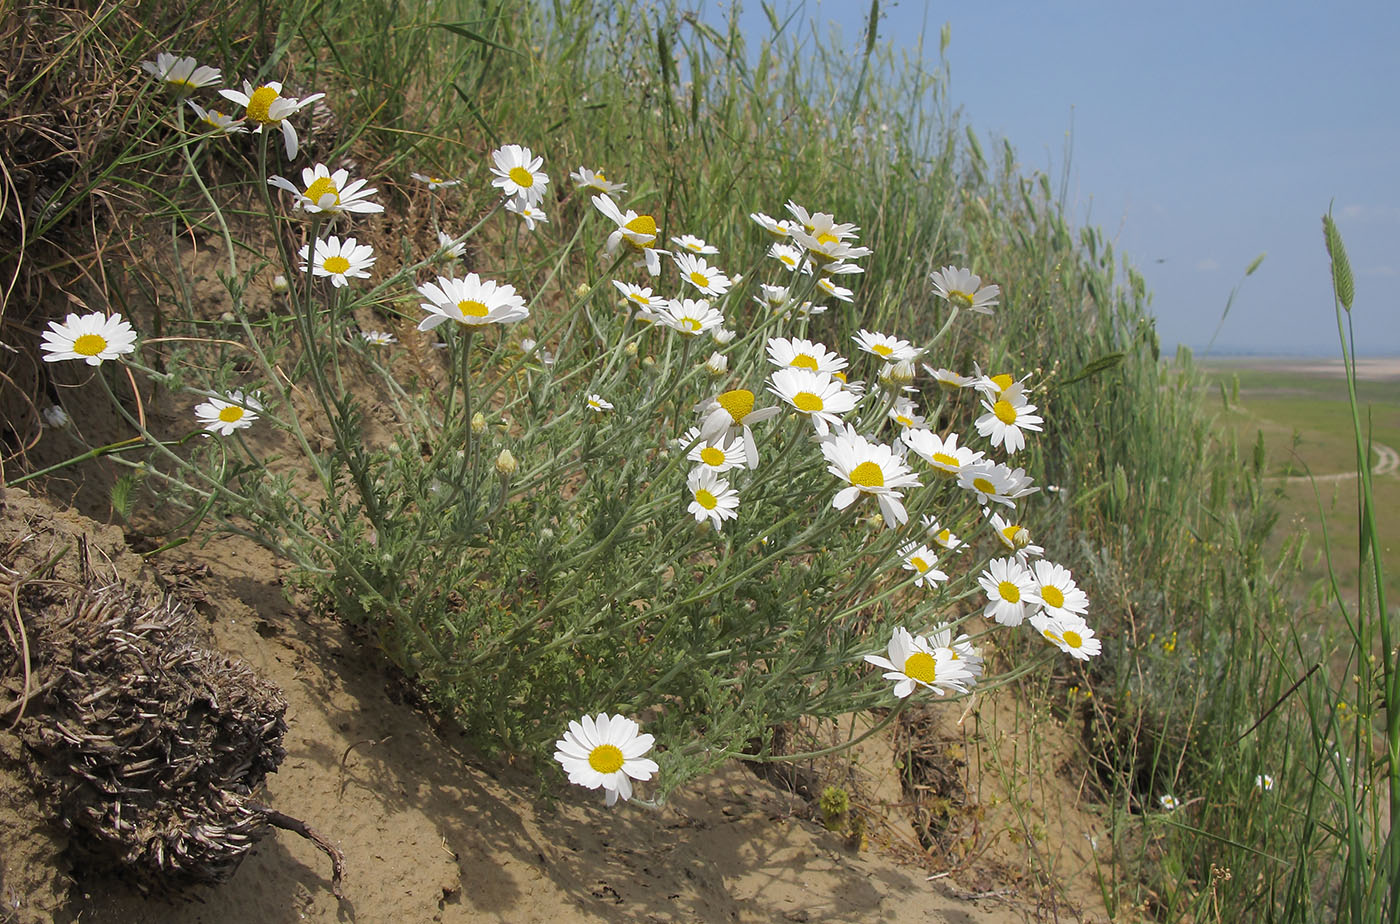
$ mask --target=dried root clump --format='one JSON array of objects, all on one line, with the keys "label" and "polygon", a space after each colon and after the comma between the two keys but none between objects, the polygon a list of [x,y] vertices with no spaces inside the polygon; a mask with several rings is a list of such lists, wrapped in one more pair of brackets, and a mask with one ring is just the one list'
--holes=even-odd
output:
[{"label": "dried root clump", "polygon": [[72,843],[93,866],[133,874],[144,887],[168,888],[191,882],[218,882],[228,878],[278,814],[253,802],[253,793],[284,758],[285,702],[279,690],[259,678],[246,664],[214,651],[190,606],[170,596],[149,599],[124,583],[81,585],[47,581],[27,584],[15,597],[23,609],[32,676],[21,731],[61,822],[73,832]]}]

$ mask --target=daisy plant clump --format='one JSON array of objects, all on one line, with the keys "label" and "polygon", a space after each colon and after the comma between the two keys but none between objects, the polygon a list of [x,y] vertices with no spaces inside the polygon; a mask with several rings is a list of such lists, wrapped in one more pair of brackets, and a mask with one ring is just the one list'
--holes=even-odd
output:
[{"label": "daisy plant clump", "polygon": [[[623,200],[628,180],[580,166],[548,222],[546,156],[515,142],[492,150],[476,182],[415,173],[417,195],[473,203],[482,219],[459,236],[428,225],[429,247],[377,253],[366,244],[385,220],[375,178],[323,163],[301,164],[297,182],[265,170],[269,131],[259,137],[259,168],[238,180],[204,183],[209,133],[182,134],[185,160],[208,209],[221,218],[255,193],[273,233],[258,258],[220,221],[228,313],[216,339],[199,326],[153,343],[163,362],[139,358],[135,328],[117,314],[72,315],[43,334],[45,361],[112,362],[191,398],[188,430],[211,438],[171,441],[135,413],[123,416],[151,453],[146,467],[195,518],[260,538],[298,565],[307,586],[341,617],[361,625],[376,645],[486,747],[541,756],[558,778],[604,794],[605,803],[660,801],[679,784],[735,755],[770,761],[778,725],[879,707],[966,696],[989,682],[983,649],[1027,623],[1044,658],[1102,656],[1087,597],[1068,569],[1032,554],[1016,529],[1034,530],[1034,439],[1055,423],[1032,380],[959,374],[940,332],[906,320],[897,332],[866,293],[870,250],[856,223],[789,201],[780,220],[754,208],[740,235],[677,215],[637,211],[677,199]],[[292,98],[273,82],[224,91],[245,127],[281,131],[289,159],[299,150],[292,119],[323,94]],[[926,295],[981,314],[996,302],[996,288],[944,269]],[[274,274],[287,280],[275,321],[249,304],[247,293]],[[208,73],[160,58],[148,70],[162,82],[203,86]],[[297,477],[271,472],[249,445],[267,440],[304,469]]]}]

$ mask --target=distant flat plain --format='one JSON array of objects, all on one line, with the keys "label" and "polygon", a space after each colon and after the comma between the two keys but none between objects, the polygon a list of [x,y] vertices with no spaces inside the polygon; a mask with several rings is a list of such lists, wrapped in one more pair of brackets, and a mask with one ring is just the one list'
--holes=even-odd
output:
[{"label": "distant flat plain", "polygon": [[[1246,460],[1260,433],[1266,446],[1268,485],[1278,493],[1280,516],[1274,539],[1275,548],[1292,536],[1304,535],[1304,576],[1311,584],[1322,580],[1328,573],[1323,536],[1324,522],[1332,556],[1332,566],[1345,596],[1354,601],[1360,577],[1357,559],[1359,516],[1354,441],[1343,368],[1340,358],[1252,357],[1211,357],[1198,360],[1212,386],[1208,400],[1215,407],[1218,438],[1237,440]],[[1400,440],[1400,357],[1362,359],[1357,362],[1359,407],[1363,428],[1369,427],[1371,444],[1368,464],[1373,473],[1373,492],[1386,572],[1387,602],[1392,610],[1400,605],[1400,518],[1400,475],[1396,463]]]}]

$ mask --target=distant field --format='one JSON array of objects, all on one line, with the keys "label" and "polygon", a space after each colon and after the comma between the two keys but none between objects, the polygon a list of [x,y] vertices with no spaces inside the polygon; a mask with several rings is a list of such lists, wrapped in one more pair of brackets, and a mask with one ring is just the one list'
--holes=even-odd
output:
[{"label": "distant field", "polygon": [[[1356,539],[1359,522],[1351,415],[1340,361],[1253,358],[1203,361],[1216,398],[1217,424],[1223,437],[1232,434],[1246,451],[1262,432],[1267,452],[1267,472],[1283,492],[1282,513],[1276,535],[1277,543],[1299,531],[1307,531],[1305,574],[1312,582],[1326,577],[1322,524],[1325,519],[1337,576],[1348,597],[1354,598],[1358,580]],[[1400,510],[1400,364],[1400,358],[1358,362],[1358,394],[1364,427],[1369,417],[1372,445],[1370,460],[1379,531],[1388,574],[1387,595],[1391,609],[1400,605],[1400,520],[1394,514]],[[1239,394],[1230,400],[1237,382]]]}]

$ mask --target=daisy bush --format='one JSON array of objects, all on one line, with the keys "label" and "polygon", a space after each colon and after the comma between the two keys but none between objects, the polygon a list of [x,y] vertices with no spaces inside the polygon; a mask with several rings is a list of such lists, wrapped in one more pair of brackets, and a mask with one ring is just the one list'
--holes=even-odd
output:
[{"label": "daisy bush", "polygon": [[[535,755],[608,801],[658,797],[730,756],[773,760],[774,731],[787,723],[878,708],[888,723],[912,701],[968,697],[1038,665],[1075,663],[1101,654],[1087,594],[1032,538],[1042,491],[1033,467],[1035,439],[1050,425],[1034,369],[986,372],[954,344],[967,329],[994,330],[1003,290],[930,250],[914,288],[882,286],[878,231],[796,198],[743,202],[727,217],[655,195],[652,175],[631,176],[596,157],[554,156],[547,137],[486,147],[448,173],[429,165],[379,177],[313,156],[305,132],[313,105],[336,106],[333,91],[291,96],[282,82],[215,87],[222,72],[192,59],[160,58],[145,69],[166,90],[185,169],[219,230],[228,305],[220,338],[178,338],[184,357],[238,356],[202,379],[152,360],[129,320],[105,312],[54,323],[44,340],[45,359],[121,364],[191,399],[187,431],[203,440],[172,440],[117,403],[152,452],[142,472],[171,489],[171,501],[284,552],[321,605],[366,628],[379,648],[487,747]],[[426,242],[382,246],[400,189],[453,200],[451,231],[438,211]],[[265,254],[251,262],[227,217],[248,201],[271,232]],[[187,96],[216,93],[241,108],[214,122],[185,123]],[[276,275],[285,289],[271,318],[255,314],[247,294],[257,277]],[[246,174],[207,183],[217,145],[239,147]]]}]

